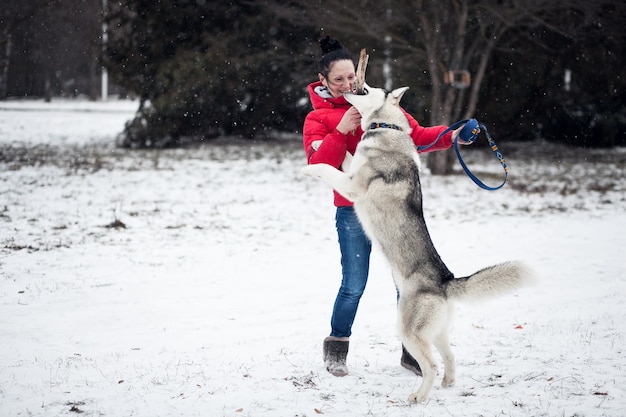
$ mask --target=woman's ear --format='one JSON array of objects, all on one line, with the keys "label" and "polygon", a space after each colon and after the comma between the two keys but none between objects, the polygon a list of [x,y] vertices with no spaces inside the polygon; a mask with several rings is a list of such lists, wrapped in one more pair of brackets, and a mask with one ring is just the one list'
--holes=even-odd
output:
[{"label": "woman's ear", "polygon": [[319,81],[323,83],[325,79],[326,78],[322,75],[324,74],[318,73],[318,75]]}]

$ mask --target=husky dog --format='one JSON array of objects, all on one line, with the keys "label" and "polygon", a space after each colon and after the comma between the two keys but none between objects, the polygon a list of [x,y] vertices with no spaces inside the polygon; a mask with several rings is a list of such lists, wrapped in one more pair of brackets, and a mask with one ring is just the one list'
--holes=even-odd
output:
[{"label": "husky dog", "polygon": [[364,135],[348,167],[344,166],[345,173],[325,164],[307,165],[302,171],[304,175],[320,178],[353,203],[357,215],[367,235],[383,252],[390,264],[394,281],[399,293],[398,308],[398,328],[401,342],[420,365],[424,377],[418,390],[409,396],[408,402],[422,402],[426,400],[433,385],[437,370],[431,347],[433,343],[441,355],[445,366],[442,386],[447,387],[455,383],[455,364],[448,338],[454,300],[477,300],[483,297],[495,296],[520,287],[531,280],[530,272],[522,263],[510,262],[488,267],[467,277],[455,278],[441,259],[431,240],[423,215],[419,157],[411,137],[409,124],[398,104],[408,87],[399,88],[391,92],[366,86],[367,94],[361,95],[346,93],[345,98],[361,112]]}]

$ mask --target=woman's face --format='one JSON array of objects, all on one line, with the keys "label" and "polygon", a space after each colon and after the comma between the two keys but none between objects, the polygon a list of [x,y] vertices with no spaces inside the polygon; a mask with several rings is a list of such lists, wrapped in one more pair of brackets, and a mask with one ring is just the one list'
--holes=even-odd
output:
[{"label": "woman's face", "polygon": [[327,78],[322,73],[318,74],[320,80],[334,98],[341,97],[346,92],[350,92],[356,79],[354,64],[351,60],[347,59],[348,60],[339,60],[332,63]]}]

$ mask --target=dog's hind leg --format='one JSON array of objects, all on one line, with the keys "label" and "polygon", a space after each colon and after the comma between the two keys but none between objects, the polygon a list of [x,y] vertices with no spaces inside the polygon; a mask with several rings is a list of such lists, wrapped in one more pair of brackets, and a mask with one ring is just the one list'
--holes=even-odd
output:
[{"label": "dog's hind leg", "polygon": [[412,393],[408,398],[408,402],[419,403],[424,402],[427,398],[434,384],[434,380],[437,374],[437,366],[433,357],[430,342],[424,339],[404,340],[405,346],[409,352],[417,361],[420,366],[422,373],[422,382],[417,391]]},{"label": "dog's hind leg", "polygon": [[442,387],[449,387],[454,385],[455,381],[455,359],[449,343],[448,333],[448,329],[444,329],[434,340],[434,344],[443,359],[444,365],[444,376],[442,382]]},{"label": "dog's hind leg", "polygon": [[357,191],[349,175],[343,172],[338,170],[332,166],[327,164],[312,164],[306,166],[302,169],[302,173],[307,176],[312,176],[320,178],[340,194],[352,202],[357,198]]},{"label": "dog's hind leg", "polygon": [[[423,402],[427,400],[437,374],[437,366],[433,356],[432,346],[438,336],[447,328],[446,324],[448,318],[444,300],[440,296],[432,295],[421,295],[418,302],[415,297],[402,297],[402,290],[399,305],[399,332],[403,343],[409,352],[417,361],[422,371],[423,379],[421,384],[417,391],[411,394],[408,399],[409,402]],[[404,292],[411,293],[408,289]]]}]

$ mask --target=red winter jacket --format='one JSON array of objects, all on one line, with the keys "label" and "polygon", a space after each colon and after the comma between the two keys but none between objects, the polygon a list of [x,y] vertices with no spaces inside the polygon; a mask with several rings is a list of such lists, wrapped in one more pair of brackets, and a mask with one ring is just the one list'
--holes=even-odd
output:
[{"label": "red winter jacket", "polygon": [[[305,118],[303,129],[303,142],[308,164],[325,163],[333,166],[339,169],[347,151],[353,154],[363,134],[360,125],[352,135],[352,133],[345,135],[336,130],[336,128],[344,114],[351,106],[344,97],[334,98],[324,98],[316,93],[315,89],[319,87],[324,88],[320,81],[309,84],[308,91],[313,109]],[[410,114],[404,111],[412,129],[411,136],[416,146],[423,146],[432,143],[442,131],[446,130],[447,126],[422,127]],[[452,146],[451,132],[442,137],[438,142],[424,152],[447,149]],[[335,191],[334,196],[334,206],[349,206],[353,204]],[[323,140],[322,144],[317,151],[313,151],[312,144],[315,140]]]}]

